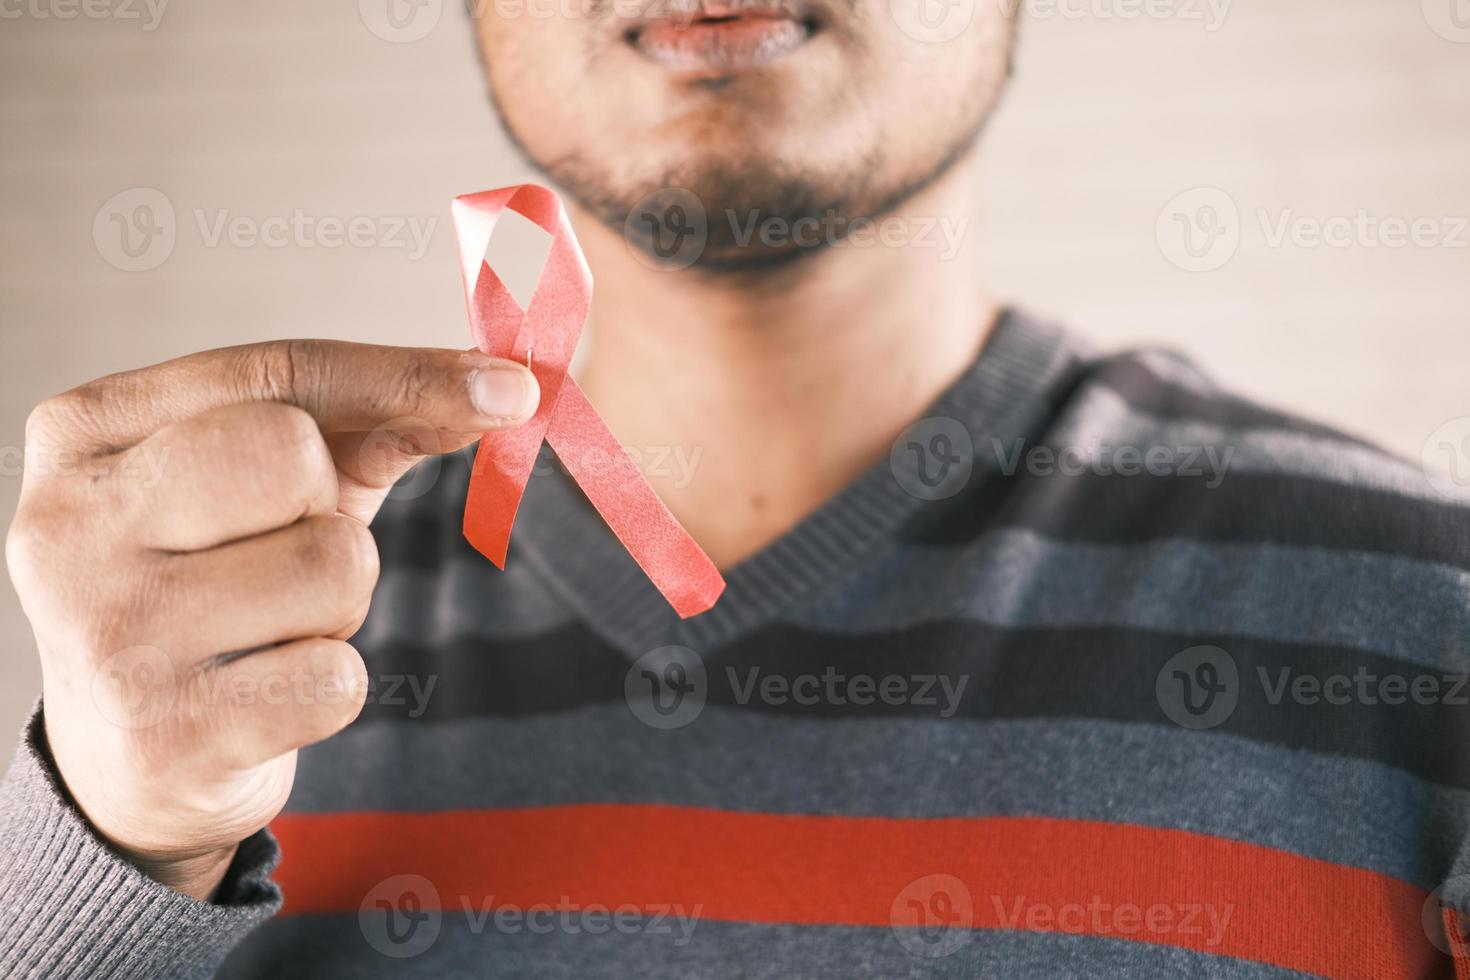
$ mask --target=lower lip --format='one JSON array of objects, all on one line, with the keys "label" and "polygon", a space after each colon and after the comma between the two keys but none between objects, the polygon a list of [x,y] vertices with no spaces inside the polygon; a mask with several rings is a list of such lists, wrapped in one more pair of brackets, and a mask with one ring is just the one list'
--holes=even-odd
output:
[{"label": "lower lip", "polygon": [[671,70],[690,72],[715,72],[763,65],[791,53],[806,43],[814,32],[811,25],[788,18],[747,16],[723,21],[698,21],[686,24],[662,22],[648,26],[631,39],[635,47],[648,58]]}]

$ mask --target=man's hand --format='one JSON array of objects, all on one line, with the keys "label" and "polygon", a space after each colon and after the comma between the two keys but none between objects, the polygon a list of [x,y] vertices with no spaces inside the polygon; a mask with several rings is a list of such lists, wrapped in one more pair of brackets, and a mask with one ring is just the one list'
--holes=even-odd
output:
[{"label": "man's hand", "polygon": [[65,786],[99,833],[150,876],[201,899],[215,891],[240,841],[267,824],[283,807],[293,782],[297,748],[337,733],[357,716],[367,692],[364,663],[346,640],[362,623],[378,573],[376,547],[366,527],[394,482],[420,457],[464,448],[484,431],[522,423],[534,413],[540,393],[528,369],[477,354],[297,340],[212,351],[96,381],[40,404],[27,422],[28,469],[6,551],[12,577],[37,637],[42,662],[46,734]]}]

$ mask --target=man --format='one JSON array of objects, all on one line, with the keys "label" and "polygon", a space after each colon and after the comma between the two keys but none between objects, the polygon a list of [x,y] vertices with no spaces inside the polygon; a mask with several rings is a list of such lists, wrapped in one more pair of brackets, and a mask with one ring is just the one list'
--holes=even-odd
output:
[{"label": "man", "polygon": [[[662,7],[652,18],[603,3],[570,18],[476,17],[491,90],[518,145],[566,191],[597,282],[581,384],[670,508],[725,572],[729,589],[712,612],[681,622],[549,456],[530,483],[504,573],[473,552],[459,533],[469,447],[481,434],[522,425],[538,410],[538,383],[524,365],[475,354],[302,342],[213,351],[95,382],[41,404],[28,425],[30,450],[84,460],[77,476],[28,474],[6,554],[43,658],[44,698],[4,788],[0,963],[7,977],[1147,976],[1449,976],[1460,935],[1470,764],[1463,700],[1470,559],[1467,511],[1410,468],[1354,440],[1237,400],[1166,354],[1096,358],[1067,333],[998,307],[974,285],[972,265],[911,241],[856,242],[871,219],[910,233],[966,213],[971,150],[1007,75],[1014,26],[1003,4],[979,4],[952,37],[912,2],[734,2]],[[143,459],[167,460],[156,488],[132,476]]]}]

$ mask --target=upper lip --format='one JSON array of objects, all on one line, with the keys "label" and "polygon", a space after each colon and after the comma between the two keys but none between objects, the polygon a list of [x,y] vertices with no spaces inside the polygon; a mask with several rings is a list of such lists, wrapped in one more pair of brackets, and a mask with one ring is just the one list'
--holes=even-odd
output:
[{"label": "upper lip", "polygon": [[811,24],[817,23],[817,12],[807,0],[659,0],[651,5],[651,10],[634,21],[630,28],[630,33],[636,33],[649,26],[670,22],[680,25],[750,18],[788,19]]}]

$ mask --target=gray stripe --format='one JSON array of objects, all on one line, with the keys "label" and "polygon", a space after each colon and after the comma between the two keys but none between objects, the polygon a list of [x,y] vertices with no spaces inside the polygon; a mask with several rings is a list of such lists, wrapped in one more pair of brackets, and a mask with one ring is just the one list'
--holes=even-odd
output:
[{"label": "gray stripe", "polygon": [[[1229,450],[1227,472],[1244,472],[1306,478],[1404,495],[1441,504],[1450,501],[1429,483],[1423,470],[1386,453],[1346,440],[1333,440],[1320,435],[1281,428],[1231,428],[1200,421],[1167,419],[1137,410],[1112,389],[1094,385],[1083,392],[1069,407],[1062,424],[1047,434],[1048,445],[1087,449],[1101,443],[1115,451],[1118,447],[1179,449],[1185,447],[1211,447],[1222,455]],[[990,443],[976,450],[993,451],[997,448]],[[1208,461],[1196,460],[1208,472]]]},{"label": "gray stripe", "polygon": [[[1216,733],[1086,721],[950,722],[916,719],[817,720],[780,718],[708,705],[689,727],[665,732],[644,726],[620,703],[513,720],[479,718],[440,723],[359,726],[301,754],[290,811],[475,809],[602,802],[650,802],[744,811],[923,817],[1039,815],[1171,827],[1256,843],[1379,872],[1431,888],[1445,874],[1470,807],[1470,793],[1430,785],[1387,766],[1275,747]],[[344,760],[370,760],[375,779]]]},{"label": "gray stripe", "polygon": [[1331,645],[1377,652],[1436,669],[1464,670],[1464,653],[1454,646],[1470,634],[1470,572],[1398,557],[1263,545],[1225,545],[1173,540],[1144,545],[1100,545],[1056,542],[1026,530],[1000,530],[983,536],[963,549],[898,548],[868,578],[868,582],[931,582],[926,589],[867,588],[865,604],[852,603],[847,588],[827,601],[798,611],[793,621],[802,627],[848,633],[888,630],[943,620],[971,620],[1012,628],[1126,627],[1222,637],[1241,636],[1276,642]]},{"label": "gray stripe", "polygon": [[971,930],[957,950],[931,959],[908,950],[888,928],[734,923],[698,919],[683,946],[674,941],[686,935],[675,926],[667,933],[571,933],[561,926],[541,936],[485,925],[458,909],[441,915],[437,937],[422,954],[409,958],[389,958],[369,945],[356,915],[283,919],[270,922],[239,947],[220,973],[220,980],[289,976],[293,980],[398,980],[416,978],[451,980],[483,977],[582,980],[591,977],[633,977],[653,979],[738,978],[758,980],[887,978],[1003,978],[1007,980],[1053,980],[1070,977],[1125,977],[1152,980],[1204,977],[1238,980],[1284,980],[1305,974],[1241,960],[1144,942],[1050,933],[992,930]]}]

